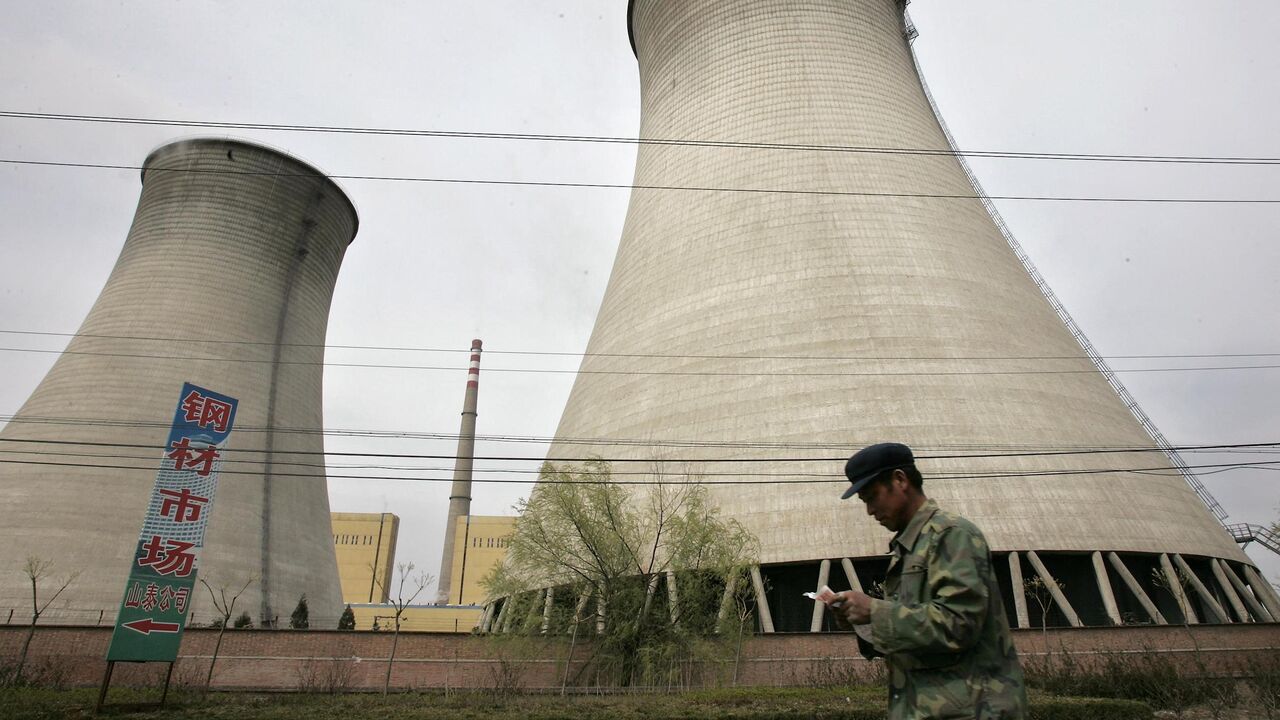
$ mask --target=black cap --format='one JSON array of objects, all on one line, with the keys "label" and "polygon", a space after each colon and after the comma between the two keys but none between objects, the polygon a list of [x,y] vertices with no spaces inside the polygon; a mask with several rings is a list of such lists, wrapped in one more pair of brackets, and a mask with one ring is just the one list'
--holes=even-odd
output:
[{"label": "black cap", "polygon": [[848,499],[858,492],[868,483],[881,474],[888,471],[914,465],[914,457],[909,447],[900,443],[879,443],[864,448],[853,455],[846,463],[845,474],[852,486],[844,492],[841,499]]}]

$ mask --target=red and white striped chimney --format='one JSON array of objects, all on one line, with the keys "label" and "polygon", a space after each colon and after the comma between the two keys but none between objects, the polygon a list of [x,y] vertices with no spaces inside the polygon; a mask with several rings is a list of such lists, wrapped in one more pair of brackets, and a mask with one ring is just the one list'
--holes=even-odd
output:
[{"label": "red and white striped chimney", "polygon": [[437,603],[451,603],[455,597],[460,597],[460,587],[453,587],[452,568],[455,545],[454,538],[458,522],[465,519],[470,513],[471,492],[477,410],[478,385],[482,340],[474,339],[472,343],[462,415],[444,541],[444,547],[441,563]]}]

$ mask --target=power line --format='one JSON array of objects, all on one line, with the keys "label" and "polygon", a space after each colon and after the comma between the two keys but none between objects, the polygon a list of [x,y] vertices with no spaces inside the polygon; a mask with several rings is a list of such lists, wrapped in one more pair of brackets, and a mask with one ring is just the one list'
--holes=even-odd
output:
[{"label": "power line", "polygon": [[[346,464],[332,464],[273,459],[273,466],[322,469],[326,472],[298,475],[312,475],[325,474],[329,477],[348,477],[352,476],[331,474],[332,470],[344,471],[367,470],[414,472],[454,472],[451,467],[427,467],[416,465]],[[26,457],[87,458],[116,461],[127,460],[154,462],[157,457],[128,454],[109,454],[82,452],[67,452],[43,450],[0,449],[0,455],[17,455]],[[700,470],[695,473],[697,477],[779,477],[794,478],[803,477],[831,479],[844,477],[837,471],[815,472],[787,471],[783,472],[723,471],[710,471]],[[530,475],[542,475],[541,469],[507,468],[474,468],[475,474]],[[1271,464],[1280,465],[1280,460],[1247,463],[1243,462],[1200,466],[1220,469],[1202,474],[1221,472],[1221,468],[1232,469],[1250,467],[1268,469]],[[610,476],[653,476],[656,472],[643,470],[611,470]],[[221,466],[261,464],[265,460],[248,460],[220,457]],[[1171,466],[1151,473],[1174,476],[1180,472]],[[823,459],[824,464],[839,466],[842,459],[831,460]],[[8,461],[0,457],[0,462],[19,462],[18,460]],[[1132,472],[1151,472],[1146,470],[1133,470]],[[264,474],[251,470],[248,474]],[[921,456],[923,460],[937,459]],[[967,459],[979,456],[963,456]],[[222,455],[229,454],[224,448]]]},{"label": "power line", "polygon": [[715,140],[579,135],[381,128],[356,126],[340,126],[190,120],[15,111],[0,111],[0,117],[19,119],[109,124],[277,131],[325,134],[337,134],[572,143],[693,147],[922,156],[1103,162],[1243,165],[1280,165],[1280,158],[1270,157],[1064,153],[917,148]]},{"label": "power line", "polygon": [[[968,356],[868,356],[846,355],[741,355],[583,352],[486,349],[482,352],[487,355],[547,356],[580,358],[593,357],[659,359],[790,360],[819,361],[924,361],[987,360],[1009,361],[1016,360],[1077,360],[1088,359],[1082,355]],[[304,348],[409,352],[470,354],[472,350],[465,348],[436,348],[432,347],[301,343],[277,343],[265,341],[227,340],[207,338],[189,338],[81,333],[0,329],[0,334],[49,337],[105,339],[147,342],[188,343],[220,345]],[[1103,356],[1109,360],[1261,358],[1280,357],[1280,352],[1263,352],[1259,353],[1143,354],[1121,354]]]},{"label": "power line", "polygon": [[[1004,195],[821,190],[766,188],[730,188],[726,187],[539,181],[416,177],[412,176],[323,174],[332,180],[380,181],[490,186],[673,191],[691,192],[875,198],[907,198],[976,201],[1015,201],[1082,202],[1131,204],[1197,204],[1201,205],[1240,204],[1280,205],[1280,199],[1111,197]],[[138,165],[60,162],[0,158],[0,163],[18,165],[70,168],[124,170],[142,171],[144,167]],[[314,177],[316,173],[293,173],[187,168],[149,168],[150,172],[194,173],[245,176],[266,175],[273,177]]]},{"label": "power line", "polygon": [[[1148,453],[1164,453],[1162,448],[1127,446],[949,453],[932,451],[929,445],[916,446],[916,460],[952,460]],[[584,462],[594,460],[613,462],[708,463],[738,464],[743,463],[807,463],[818,462],[843,463],[848,455],[830,457],[712,458],[638,458],[614,457],[550,458],[551,462]],[[457,460],[457,454],[392,453],[273,450],[227,447],[220,452],[232,454],[246,453],[279,456],[314,456],[410,459]],[[91,441],[9,438],[0,437],[0,443],[6,443],[127,449],[166,450],[166,445]],[[1217,452],[1247,450],[1280,449],[1280,442],[1210,444],[1175,446],[1170,449],[1183,452]],[[472,459],[482,461],[543,461],[549,458],[536,456],[490,456],[476,455]],[[617,444],[607,438],[589,442],[603,447]],[[770,445],[766,449],[798,449],[794,447]],[[740,443],[732,443],[725,446],[737,450],[745,446]],[[702,444],[702,448],[719,446]],[[9,451],[5,452],[30,452],[19,450]]]},{"label": "power line", "polygon": [[[1088,368],[1073,370],[968,370],[934,371],[826,372],[814,372],[790,370],[737,372],[728,371],[547,369],[543,368],[484,368],[485,373],[509,373],[632,376],[760,377],[771,376],[806,377],[873,377],[896,376],[923,377],[948,376],[1061,375],[1098,374],[1097,368],[1091,364]],[[316,366],[344,368],[415,370],[460,372],[462,368],[450,366],[312,361],[290,361],[286,360],[189,356],[0,347],[0,352],[71,355],[173,361],[262,364],[276,364],[284,366]],[[1134,373],[1259,370],[1280,368],[1280,364],[1265,365],[1242,365],[1112,369],[1111,373]],[[1071,359],[1088,363],[1088,358],[1080,357]]]},{"label": "power line", "polygon": [[[1173,468],[1158,466],[1138,468],[1099,468],[1060,470],[971,473],[948,475],[930,475],[928,480],[966,480],[1047,477],[1125,473],[1167,473],[1169,477],[1179,477],[1181,472]],[[376,480],[425,482],[453,482],[453,477],[391,476],[272,472],[271,477],[293,477],[317,480],[322,479]],[[824,479],[767,480],[701,480],[698,485],[789,485],[843,483],[847,481],[841,474],[835,473]],[[156,466],[123,466],[98,463],[70,463],[66,462],[0,459],[0,464],[90,468],[96,470],[113,469],[155,472]],[[472,483],[495,484],[528,484],[532,482],[543,484],[601,484],[602,480],[581,480],[539,479],[535,481],[520,479],[472,478]],[[1265,469],[1280,465],[1280,460],[1249,463],[1224,463],[1187,466],[1191,469]],[[673,481],[651,480],[608,480],[610,484],[651,486],[680,484]],[[222,469],[219,474],[262,476],[261,472]]]}]

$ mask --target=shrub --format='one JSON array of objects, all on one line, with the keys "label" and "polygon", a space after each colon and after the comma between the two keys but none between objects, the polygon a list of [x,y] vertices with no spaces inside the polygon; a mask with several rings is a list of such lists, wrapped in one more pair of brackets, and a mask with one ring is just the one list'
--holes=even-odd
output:
[{"label": "shrub", "polygon": [[291,615],[290,622],[291,629],[307,629],[309,626],[309,611],[305,593],[300,598],[296,606]]}]

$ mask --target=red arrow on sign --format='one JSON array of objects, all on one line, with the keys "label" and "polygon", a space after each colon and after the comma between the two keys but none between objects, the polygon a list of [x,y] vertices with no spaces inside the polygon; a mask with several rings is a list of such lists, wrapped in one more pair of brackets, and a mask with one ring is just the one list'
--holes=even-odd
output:
[{"label": "red arrow on sign", "polygon": [[179,631],[180,627],[178,623],[172,623],[158,622],[148,618],[145,618],[127,623],[123,623],[123,626],[148,636],[152,632],[171,633],[175,633]]}]

